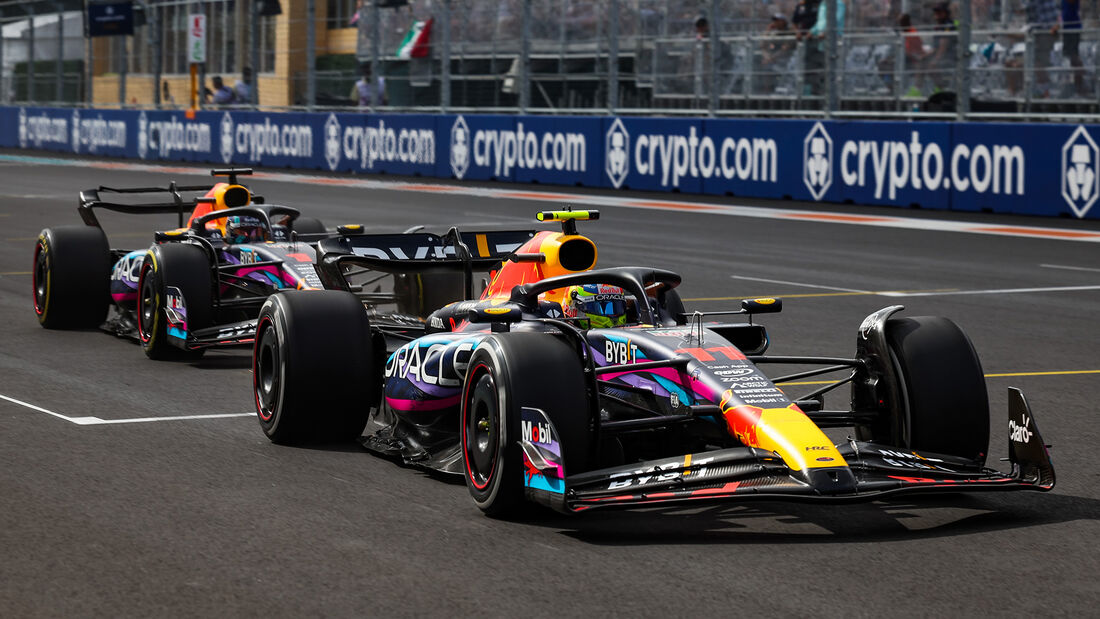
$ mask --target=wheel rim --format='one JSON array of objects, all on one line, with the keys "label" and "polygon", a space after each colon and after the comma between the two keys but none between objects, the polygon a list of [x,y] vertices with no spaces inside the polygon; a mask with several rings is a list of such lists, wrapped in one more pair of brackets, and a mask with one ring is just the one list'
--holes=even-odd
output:
[{"label": "wheel rim", "polygon": [[151,329],[155,322],[157,309],[156,304],[157,297],[152,275],[152,267],[147,265],[142,268],[139,280],[138,316],[138,329],[140,337],[143,342],[148,342],[152,336]]},{"label": "wheel rim", "polygon": [[274,415],[275,404],[281,389],[281,382],[279,369],[280,359],[277,334],[270,320],[266,316],[258,327],[259,334],[254,355],[254,366],[253,371],[258,415],[263,422],[270,422]]},{"label": "wheel rim", "polygon": [[36,313],[41,316],[45,313],[48,296],[49,286],[48,259],[47,254],[44,250],[41,242],[36,245],[35,253],[34,268],[32,275],[32,283],[34,290],[34,302]]},{"label": "wheel rim", "polygon": [[492,375],[485,366],[479,366],[483,371],[478,374],[464,406],[463,447],[469,479],[477,489],[483,490],[489,486],[497,463],[499,435],[499,413],[495,383]]}]

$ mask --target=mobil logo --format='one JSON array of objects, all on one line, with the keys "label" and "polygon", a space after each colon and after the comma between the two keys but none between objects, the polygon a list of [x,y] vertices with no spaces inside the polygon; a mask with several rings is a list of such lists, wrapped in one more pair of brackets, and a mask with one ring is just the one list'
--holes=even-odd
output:
[{"label": "mobil logo", "polygon": [[1097,200],[1100,190],[1100,149],[1082,125],[1078,126],[1062,147],[1061,172],[1061,192],[1064,199],[1078,218],[1083,218]]}]

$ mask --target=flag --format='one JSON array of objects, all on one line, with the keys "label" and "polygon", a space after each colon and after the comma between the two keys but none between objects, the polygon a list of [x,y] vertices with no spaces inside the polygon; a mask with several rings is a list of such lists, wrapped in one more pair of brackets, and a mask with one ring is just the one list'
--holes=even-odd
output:
[{"label": "flag", "polygon": [[419,58],[428,56],[429,52],[429,40],[433,19],[429,18],[428,20],[414,22],[399,46],[396,53],[396,57],[402,59]]}]

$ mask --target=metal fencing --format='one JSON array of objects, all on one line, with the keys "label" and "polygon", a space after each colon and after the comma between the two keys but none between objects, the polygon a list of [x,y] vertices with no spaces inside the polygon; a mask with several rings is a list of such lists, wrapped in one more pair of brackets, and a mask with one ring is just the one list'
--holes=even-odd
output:
[{"label": "metal fencing", "polygon": [[[142,17],[132,36],[85,39],[83,11],[33,2],[18,16],[9,11],[0,19],[0,102],[167,107],[186,105],[189,87],[184,50],[190,14],[207,16],[207,61],[200,71],[202,105],[278,108],[581,114],[655,114],[870,117],[929,116],[960,118],[1007,117],[1068,118],[1100,114],[1100,24],[1097,0],[1080,2],[1081,22],[1061,21],[1061,0],[959,0],[944,7],[930,0],[712,0],[210,0],[137,1]],[[212,80],[217,75],[228,89],[242,81],[245,93],[219,94]],[[255,68],[256,78],[241,75]]]}]

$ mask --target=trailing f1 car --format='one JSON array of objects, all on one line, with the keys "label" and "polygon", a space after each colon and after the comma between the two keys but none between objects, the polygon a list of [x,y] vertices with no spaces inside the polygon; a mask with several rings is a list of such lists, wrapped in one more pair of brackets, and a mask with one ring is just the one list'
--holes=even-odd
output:
[{"label": "trailing f1 car", "polygon": [[[41,326],[48,328],[75,328],[100,326],[113,333],[138,339],[148,356],[156,359],[193,358],[212,346],[251,345],[256,315],[266,296],[277,290],[317,288],[322,286],[313,265],[315,251],[306,241],[326,234],[320,220],[300,217],[297,209],[266,204],[237,181],[238,176],[252,173],[247,169],[212,170],[212,176],[227,176],[229,181],[207,186],[179,186],[173,182],[166,188],[99,188],[81,192],[78,210],[85,225],[53,227],[42,231],[35,246],[33,275],[34,307]],[[130,250],[111,249],[96,214],[97,208],[132,214],[176,213],[178,229],[154,233],[155,244],[146,249]],[[164,196],[158,202],[125,202],[125,196]],[[202,196],[186,201],[182,194],[204,192]],[[108,193],[115,202],[102,199]],[[191,210],[185,225],[183,215]]]},{"label": "trailing f1 car", "polygon": [[[320,262],[383,272],[450,270],[462,274],[468,299],[431,312],[419,336],[406,328],[398,335],[372,315],[370,300],[346,290],[272,295],[261,310],[253,358],[254,390],[260,425],[270,440],[281,443],[359,437],[368,449],[435,470],[463,475],[476,505],[490,515],[512,515],[528,501],[565,512],[688,501],[756,498],[860,502],[903,493],[957,491],[1050,490],[1055,484],[1054,468],[1022,392],[1010,389],[1008,419],[1010,471],[986,468],[989,434],[988,400],[982,370],[971,342],[953,321],[938,317],[898,318],[899,305],[869,315],[858,328],[854,357],[768,356],[768,331],[751,317],[781,311],[780,299],[746,299],[733,311],[686,314],[675,291],[682,278],[673,272],[645,267],[595,269],[596,245],[576,232],[575,221],[590,216],[583,212],[539,213],[542,221],[563,221],[561,234],[541,232],[513,249],[486,236],[477,240],[486,264],[453,234],[450,244],[425,244],[414,259],[409,252],[380,251],[386,241],[368,236],[328,239],[319,243]],[[824,409],[825,395],[843,386],[850,388],[850,406],[842,410]],[[838,372],[842,377],[796,396],[794,382]],[[489,266],[483,292],[474,301],[472,271]],[[748,322],[708,322],[712,315],[748,316]],[[835,442],[824,430],[849,427],[849,438]],[[777,376],[762,369],[786,365],[794,371]]]}]

